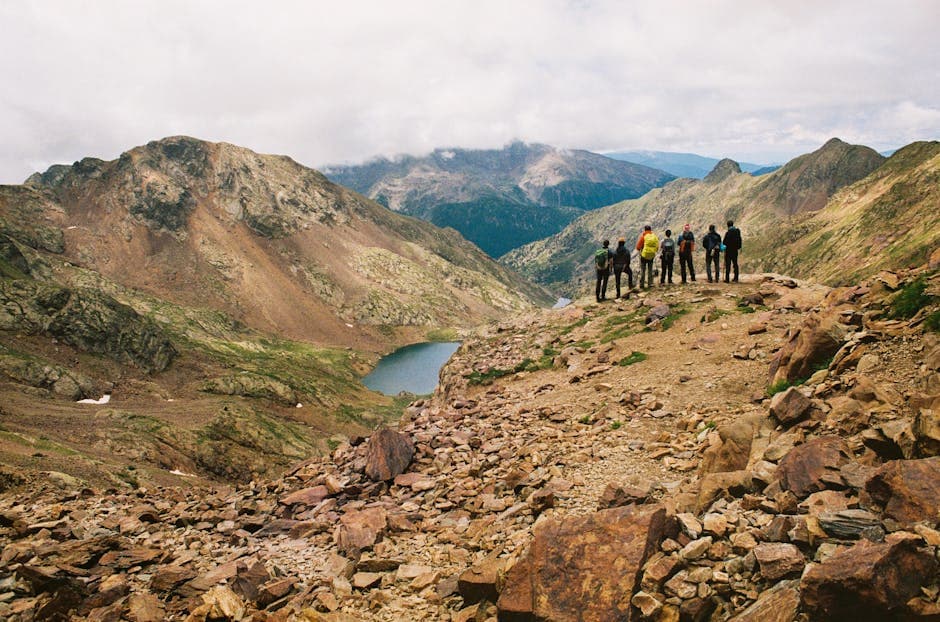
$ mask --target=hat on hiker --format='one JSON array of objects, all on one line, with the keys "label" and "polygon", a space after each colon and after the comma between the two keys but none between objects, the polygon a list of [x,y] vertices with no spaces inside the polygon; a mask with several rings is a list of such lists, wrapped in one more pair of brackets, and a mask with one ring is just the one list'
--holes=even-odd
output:
[{"label": "hat on hiker", "polygon": [[620,237],[618,240],[618,243],[625,243],[625,241],[626,241],[624,237]]}]

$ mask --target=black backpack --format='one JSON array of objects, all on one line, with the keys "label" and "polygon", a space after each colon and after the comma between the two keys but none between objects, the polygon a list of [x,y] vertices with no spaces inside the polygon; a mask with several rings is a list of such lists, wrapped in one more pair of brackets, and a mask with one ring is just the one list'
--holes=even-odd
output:
[{"label": "black backpack", "polygon": [[661,246],[662,258],[667,261],[673,261],[675,254],[675,241],[671,238],[666,238],[662,241]]}]

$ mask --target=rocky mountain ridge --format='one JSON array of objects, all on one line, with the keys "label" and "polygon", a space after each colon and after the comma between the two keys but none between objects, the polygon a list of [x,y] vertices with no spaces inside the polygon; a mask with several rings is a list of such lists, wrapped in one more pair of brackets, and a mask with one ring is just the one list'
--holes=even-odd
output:
[{"label": "rocky mountain ridge", "polygon": [[693,620],[934,619],[940,612],[938,563],[940,508],[940,278],[936,265],[907,273],[884,273],[856,287],[830,288],[775,275],[746,275],[742,284],[654,289],[635,298],[597,305],[582,300],[567,308],[516,316],[467,339],[444,371],[434,397],[410,404],[398,426],[341,444],[327,457],[301,461],[285,477],[212,492],[165,488],[107,495],[56,475],[27,483],[8,471],[2,480],[12,493],[1,498],[0,613],[12,620],[52,619],[321,620]]},{"label": "rocky mountain ridge", "polygon": [[[558,234],[508,253],[501,261],[553,289],[578,295],[594,282],[589,260],[601,240],[622,235],[632,243],[647,223],[660,232],[667,228],[680,231],[684,223],[691,223],[699,240],[711,223],[721,231],[730,217],[744,233],[746,247],[741,257],[750,270],[783,272],[800,277],[816,277],[835,285],[867,277],[883,268],[909,267],[923,263],[935,243],[938,230],[937,185],[930,183],[939,168],[935,156],[937,143],[915,143],[897,152],[888,160],[866,147],[849,145],[834,138],[813,153],[797,158],[774,172],[757,178],[743,173],[732,160],[721,161],[704,180],[679,179],[636,200],[627,201],[585,214]],[[914,227],[913,239],[902,239],[905,225]],[[699,249],[695,262],[704,262]],[[888,244],[883,228],[891,232]],[[868,214],[861,226],[863,212]]]},{"label": "rocky mountain ridge", "polygon": [[392,160],[380,158],[358,166],[336,166],[323,169],[331,179],[363,194],[396,211],[416,216],[442,226],[453,227],[494,257],[513,248],[556,232],[583,212],[629,198],[638,197],[673,178],[668,173],[640,165],[615,160],[583,150],[563,150],[544,145],[517,142],[496,150],[439,149],[424,157],[403,156]]}]

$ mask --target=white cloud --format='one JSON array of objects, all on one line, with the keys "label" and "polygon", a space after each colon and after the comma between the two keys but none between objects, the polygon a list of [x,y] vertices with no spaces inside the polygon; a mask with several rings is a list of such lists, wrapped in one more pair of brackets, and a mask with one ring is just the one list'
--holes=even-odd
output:
[{"label": "white cloud", "polygon": [[306,164],[319,165],[443,147],[495,147],[515,139],[597,150],[628,148],[679,150],[758,161],[781,160],[817,147],[831,135],[880,148],[940,137],[940,49],[935,43],[940,4],[931,0],[757,3],[641,2],[547,0],[536,3],[484,1],[325,2],[148,2],[48,0],[40,3],[0,2],[0,68],[6,80],[0,95],[0,181],[18,183],[36,167],[91,156],[113,158],[127,148],[164,136],[181,133],[289,155]]}]

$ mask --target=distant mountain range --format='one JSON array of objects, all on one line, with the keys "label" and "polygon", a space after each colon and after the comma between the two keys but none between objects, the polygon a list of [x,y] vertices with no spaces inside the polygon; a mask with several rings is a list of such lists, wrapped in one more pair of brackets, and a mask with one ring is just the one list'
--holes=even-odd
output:
[{"label": "distant mountain range", "polygon": [[562,294],[573,297],[584,291],[593,277],[590,258],[602,239],[623,235],[633,242],[646,223],[659,232],[665,229],[681,230],[683,223],[691,223],[699,239],[711,222],[723,231],[725,221],[732,217],[744,232],[743,268],[747,271],[775,271],[799,277],[815,277],[831,283],[852,283],[882,268],[922,264],[940,239],[940,142],[915,143],[901,149],[887,159],[870,148],[832,139],[815,152],[797,157],[772,173],[757,178],[742,172],[737,163],[722,159],[704,179],[678,179],[635,200],[629,200],[587,213],[559,233],[508,253],[501,261]]},{"label": "distant mountain range", "polygon": [[613,159],[589,151],[559,149],[544,145],[516,142],[497,150],[439,149],[424,157],[404,156],[394,159],[381,158],[356,166],[329,166],[322,170],[333,181],[361,193],[393,210],[418,217],[444,227],[452,227],[492,256],[498,256],[520,245],[554,234],[585,211],[639,196],[674,179],[673,175],[650,167]]},{"label": "distant mountain range", "polygon": [[[703,179],[718,164],[719,159],[688,153],[641,150],[603,153],[610,158],[635,163],[665,171],[677,177],[684,177],[696,179]],[[771,172],[777,169],[780,165],[767,165],[742,162],[738,164],[742,171],[757,176]]]}]

